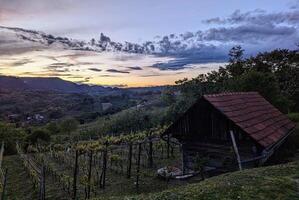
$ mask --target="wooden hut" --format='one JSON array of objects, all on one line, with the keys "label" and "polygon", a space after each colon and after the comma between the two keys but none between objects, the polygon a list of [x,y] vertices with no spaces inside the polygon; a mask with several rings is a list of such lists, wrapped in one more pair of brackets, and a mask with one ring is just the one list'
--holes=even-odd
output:
[{"label": "wooden hut", "polygon": [[288,119],[288,118],[256,92],[240,92],[236,93],[228,93],[205,95],[201,98],[192,106],[176,121],[163,133],[163,139],[176,138],[182,146],[183,167],[184,173],[194,169],[196,163],[198,165],[198,158],[206,159],[205,166],[206,170],[228,171],[257,166],[263,164],[284,141],[295,128],[295,124]]}]

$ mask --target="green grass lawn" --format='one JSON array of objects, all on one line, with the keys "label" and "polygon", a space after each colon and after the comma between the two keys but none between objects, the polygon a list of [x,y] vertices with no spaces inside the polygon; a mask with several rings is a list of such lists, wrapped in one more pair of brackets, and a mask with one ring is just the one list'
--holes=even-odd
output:
[{"label": "green grass lawn", "polygon": [[[110,199],[116,200],[120,199],[133,200],[184,200],[213,200],[217,199],[230,200],[228,199],[235,200],[239,199],[242,200],[254,200],[258,199],[269,200],[277,199],[284,200],[292,200],[299,199],[299,189],[297,181],[299,180],[299,162],[293,162],[287,164],[246,170],[239,172],[230,173],[207,179],[201,182],[166,190],[162,192],[125,197],[110,197]],[[108,199],[106,197],[102,199]]]}]

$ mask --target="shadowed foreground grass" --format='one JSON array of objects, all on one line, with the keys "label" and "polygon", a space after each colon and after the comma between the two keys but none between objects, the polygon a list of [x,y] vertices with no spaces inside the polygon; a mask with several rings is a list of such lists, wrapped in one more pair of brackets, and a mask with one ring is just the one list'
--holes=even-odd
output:
[{"label": "shadowed foreground grass", "polygon": [[292,200],[299,199],[299,187],[297,183],[299,179],[299,161],[286,164],[253,169],[230,173],[211,178],[201,182],[171,189],[156,193],[124,197],[112,197],[109,199],[116,200],[120,199],[133,200],[197,200],[212,200],[219,199],[230,200],[228,199],[237,200],[237,199],[244,200],[254,200],[258,199],[269,200],[277,199],[282,200]]}]

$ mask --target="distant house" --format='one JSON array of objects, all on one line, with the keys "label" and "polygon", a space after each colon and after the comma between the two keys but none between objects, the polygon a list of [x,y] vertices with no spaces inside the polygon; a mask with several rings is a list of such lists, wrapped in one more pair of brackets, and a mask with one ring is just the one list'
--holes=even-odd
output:
[{"label": "distant house", "polygon": [[28,116],[26,117],[27,123],[31,123],[29,124],[36,123],[41,123],[45,122],[45,117],[43,115],[39,114],[35,114],[31,116]]},{"label": "distant house", "polygon": [[21,121],[22,116],[19,114],[11,114],[7,116],[9,122],[14,123]]},{"label": "distant house", "polygon": [[198,158],[205,158],[205,170],[228,171],[257,166],[263,164],[284,141],[295,128],[295,124],[288,119],[288,118],[256,92],[241,92],[239,93],[226,93],[210,95],[205,95],[201,98],[164,132],[163,138],[175,138],[182,144],[183,158],[183,167],[184,172],[193,171],[195,163]]}]

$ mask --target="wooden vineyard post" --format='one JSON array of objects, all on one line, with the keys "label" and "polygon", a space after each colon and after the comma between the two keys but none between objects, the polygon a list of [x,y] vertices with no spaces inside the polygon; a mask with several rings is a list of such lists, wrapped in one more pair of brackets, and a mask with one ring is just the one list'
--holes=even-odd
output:
[{"label": "wooden vineyard post", "polygon": [[138,146],[138,154],[137,163],[137,167],[136,182],[136,187],[138,193],[139,190],[139,179],[140,173],[139,175],[140,171],[140,165],[141,151],[141,143],[139,143]]},{"label": "wooden vineyard post", "polygon": [[45,200],[45,166],[42,166],[41,171],[40,182],[40,186],[39,199],[41,200]]},{"label": "wooden vineyard post", "polygon": [[240,171],[242,170],[242,166],[240,157],[237,145],[235,140],[234,133],[231,129],[230,132],[230,134],[233,146],[234,151],[236,155],[237,160],[239,169]]},{"label": "wooden vineyard post", "polygon": [[88,185],[87,196],[88,200],[90,197],[91,183],[92,166],[93,158],[93,153],[91,150],[89,156],[90,157],[89,160],[89,164],[88,179]]},{"label": "wooden vineyard post", "polygon": [[1,196],[1,200],[5,200],[6,192],[7,178],[7,174],[8,170],[6,167],[5,171],[3,183],[2,193]]},{"label": "wooden vineyard post", "polygon": [[78,158],[79,154],[78,150],[76,150],[75,161],[74,171],[73,182],[73,200],[76,200],[77,198],[77,181],[78,165]]},{"label": "wooden vineyard post", "polygon": [[148,161],[148,165],[151,169],[153,166],[153,146],[152,137],[150,137],[149,140],[149,152]]},{"label": "wooden vineyard post", "polygon": [[0,169],[2,166],[3,157],[4,151],[4,143],[2,140],[2,143],[0,153]]},{"label": "wooden vineyard post", "polygon": [[44,165],[43,164],[42,170],[43,184],[42,182],[43,186],[43,200],[47,199],[46,198],[46,169]]},{"label": "wooden vineyard post", "polygon": [[170,137],[168,133],[167,140],[167,159],[171,158],[170,157]]},{"label": "wooden vineyard post", "polygon": [[105,142],[105,148],[103,158],[103,165],[102,170],[101,181],[101,185],[103,189],[105,189],[106,173],[107,166],[107,162],[108,146],[108,142]]},{"label": "wooden vineyard post", "polygon": [[130,141],[129,146],[128,159],[127,174],[127,178],[130,178],[131,176],[131,172],[132,158],[132,144]]}]

